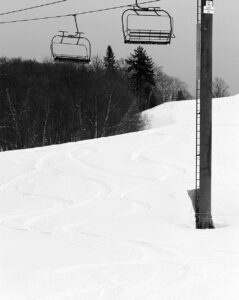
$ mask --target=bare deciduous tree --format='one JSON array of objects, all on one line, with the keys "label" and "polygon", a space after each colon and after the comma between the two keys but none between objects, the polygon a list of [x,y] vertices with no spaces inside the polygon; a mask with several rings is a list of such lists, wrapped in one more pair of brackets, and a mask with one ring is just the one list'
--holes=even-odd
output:
[{"label": "bare deciduous tree", "polygon": [[225,80],[219,77],[215,77],[213,81],[213,98],[217,98],[226,97],[230,95],[229,91],[229,87],[225,81]]},{"label": "bare deciduous tree", "polygon": [[183,95],[185,100],[186,99],[191,99],[192,97],[188,91],[186,83],[175,77],[170,76],[164,73],[161,68],[157,68],[156,71],[155,82],[156,80],[156,94],[159,98],[158,102],[161,103],[172,101],[176,101],[178,96],[178,95],[179,90]]}]

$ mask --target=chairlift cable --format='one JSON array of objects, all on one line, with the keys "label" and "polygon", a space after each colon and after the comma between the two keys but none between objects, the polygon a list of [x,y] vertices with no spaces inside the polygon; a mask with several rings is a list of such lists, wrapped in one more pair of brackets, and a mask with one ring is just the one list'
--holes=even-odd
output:
[{"label": "chairlift cable", "polygon": [[[129,7],[135,6],[135,4],[126,4],[128,5],[124,5],[118,6],[105,8],[94,10],[87,11],[75,13],[67,14],[63,15],[59,15],[42,17],[25,19],[14,20],[8,21],[4,21],[0,22],[0,25],[7,24],[17,23],[34,21],[43,20],[55,19],[58,18],[71,17],[75,15],[82,15],[94,13],[102,12],[106,11],[119,9]],[[145,4],[161,1],[159,0],[153,0],[149,1],[142,2],[139,4]],[[68,1],[66,0],[60,0],[63,1]]]},{"label": "chairlift cable", "polygon": [[51,2],[35,6],[33,6],[29,7],[16,10],[0,13],[0,16],[2,16],[16,13],[25,11],[39,8],[43,7],[57,4],[68,1],[69,0],[60,0],[52,2]]}]

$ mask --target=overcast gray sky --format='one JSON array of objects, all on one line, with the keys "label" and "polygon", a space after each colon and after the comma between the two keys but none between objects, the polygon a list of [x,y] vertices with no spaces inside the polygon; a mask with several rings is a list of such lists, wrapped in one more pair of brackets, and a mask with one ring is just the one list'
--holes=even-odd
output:
[{"label": "overcast gray sky", "polygon": [[[197,0],[163,0],[155,5],[167,10],[174,17],[175,31],[176,38],[172,42],[170,46],[144,46],[148,53],[154,60],[158,66],[162,66],[167,74],[177,77],[184,81],[188,84],[191,93],[195,94],[195,90],[196,30],[196,12]],[[238,80],[239,76],[239,21],[238,15],[239,7],[239,2],[235,0],[230,0],[224,1],[214,0],[215,11],[214,18],[214,50],[213,70],[214,76],[222,77],[229,85],[232,94],[239,93],[239,84]],[[0,25],[0,56],[14,57],[33,58],[40,60],[51,55],[49,48],[51,37],[56,34],[58,30],[74,30],[73,18],[62,18],[59,19]],[[124,44],[121,29],[121,15],[124,10],[116,10],[101,13],[79,16],[78,19],[80,26],[80,30],[85,32],[86,36],[92,41],[92,55],[104,55],[106,50],[107,45],[111,45],[117,58],[126,58],[137,46]],[[61,4],[20,13],[4,16],[0,16],[1,21],[72,13],[126,4],[134,3],[134,0],[69,0]],[[54,1],[52,0],[0,0],[0,13],[7,11],[45,3]]]}]

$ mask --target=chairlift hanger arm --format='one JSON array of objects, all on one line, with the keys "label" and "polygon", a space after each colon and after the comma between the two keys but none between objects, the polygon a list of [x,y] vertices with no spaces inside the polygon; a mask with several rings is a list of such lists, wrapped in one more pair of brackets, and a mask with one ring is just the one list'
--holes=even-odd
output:
[{"label": "chairlift hanger arm", "polygon": [[71,15],[75,18],[74,19],[76,27],[76,32],[78,35],[79,31],[77,20],[77,14],[75,14]]}]

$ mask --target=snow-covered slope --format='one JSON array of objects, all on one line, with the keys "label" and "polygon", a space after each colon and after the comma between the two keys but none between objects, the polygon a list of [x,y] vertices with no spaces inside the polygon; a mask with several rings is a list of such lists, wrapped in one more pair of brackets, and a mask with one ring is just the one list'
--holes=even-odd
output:
[{"label": "snow-covered slope", "polygon": [[187,192],[194,188],[195,168],[195,101],[189,101],[165,104],[147,112],[144,116],[148,122],[148,129],[141,132],[112,137],[29,150],[0,153],[0,299],[5,300],[173,300],[190,300],[239,299],[239,116],[239,96],[213,100],[213,217],[216,230],[195,230],[192,204]]}]

